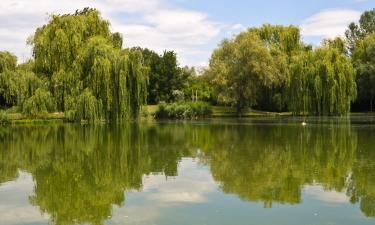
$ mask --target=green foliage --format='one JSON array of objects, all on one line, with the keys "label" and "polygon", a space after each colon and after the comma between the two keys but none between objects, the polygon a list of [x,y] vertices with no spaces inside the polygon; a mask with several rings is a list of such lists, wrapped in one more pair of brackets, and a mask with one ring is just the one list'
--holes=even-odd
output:
[{"label": "green foliage", "polygon": [[258,98],[257,104],[253,106],[256,109],[270,111],[282,111],[287,109],[288,96],[287,93],[287,82],[289,78],[289,64],[293,56],[306,47],[302,42],[299,28],[294,26],[286,26],[266,24],[258,28],[250,28],[249,31],[254,33],[262,40],[263,44],[271,53],[275,69],[274,70],[274,79],[271,85],[261,87],[258,94]]},{"label": "green foliage", "polygon": [[[38,28],[31,42],[33,49],[35,61],[35,70],[48,80],[50,91],[56,100],[58,110],[66,112],[68,119],[78,120],[82,119],[91,121],[98,120],[117,121],[134,118],[139,115],[141,107],[145,102],[147,90],[147,75],[142,56],[138,51],[121,50],[122,44],[122,36],[118,33],[111,33],[109,29],[109,22],[102,19],[99,12],[94,9],[87,8],[73,14],[57,15],[53,16],[48,24],[42,27]],[[93,110],[91,113],[86,110]]]},{"label": "green foliage", "polygon": [[375,9],[371,9],[373,10],[366,11],[362,14],[360,18],[359,23],[352,22],[348,27],[348,28],[345,33],[349,48],[352,52],[355,48],[358,41],[363,39],[372,33],[375,32]]},{"label": "green foliage", "polygon": [[164,103],[160,103],[156,112],[155,113],[155,118],[158,119],[190,119],[201,118],[209,116],[213,113],[212,112],[210,105],[208,103],[200,102],[181,102],[179,103],[174,103],[168,104]]},{"label": "green foliage", "polygon": [[291,64],[291,74],[289,84],[289,92],[290,100],[288,105],[290,110],[296,115],[304,115],[308,114],[319,115],[347,115],[350,111],[351,104],[355,99],[357,94],[356,90],[355,75],[350,59],[345,56],[340,49],[328,46],[324,46],[313,51],[302,52],[293,58]]},{"label": "green foliage", "polygon": [[186,99],[196,100],[195,99],[196,96],[198,101],[210,102],[212,104],[216,104],[217,102],[217,96],[215,95],[214,88],[210,81],[211,81],[211,77],[209,75],[206,70],[202,75],[196,75],[194,68],[190,69],[188,68],[184,68],[184,70],[192,70],[187,72],[191,74],[188,80],[187,81],[188,85],[183,89],[185,98]]},{"label": "green foliage", "polygon": [[375,63],[374,58],[375,34],[375,9],[371,9],[373,10],[366,11],[362,14],[358,23],[351,23],[348,28],[346,32],[346,40],[351,53],[353,64],[357,72],[356,80],[358,88],[358,98],[354,105],[355,110],[368,111],[373,111],[374,100],[375,96],[374,73],[375,69],[374,68]]},{"label": "green foliage", "polygon": [[357,71],[357,80],[359,98],[359,102],[368,106],[367,109],[373,111],[375,96],[375,32],[362,40],[358,41],[355,48],[353,52],[353,62],[355,67]]},{"label": "green foliage", "polygon": [[82,121],[83,120],[93,122],[98,119],[103,117],[99,114],[103,112],[102,111],[103,105],[101,101],[96,99],[89,89],[85,89],[79,96],[76,103],[75,103],[73,108],[69,110],[67,114],[67,118],[70,120],[78,121]]},{"label": "green foliage", "polygon": [[6,111],[2,110],[0,110],[0,125],[6,124],[10,123],[10,120],[8,114],[7,115]]},{"label": "green foliage", "polygon": [[0,107],[9,107],[18,106],[20,110],[22,110],[22,106],[25,100],[31,97],[35,93],[36,89],[46,86],[42,80],[38,77],[28,68],[30,62],[26,64],[22,64],[17,67],[12,68],[12,70],[7,69],[0,74]]},{"label": "green foliage", "polygon": [[210,60],[210,67],[208,72],[212,78],[212,82],[218,95],[219,102],[230,104],[236,104],[237,112],[240,116],[245,107],[250,106],[254,106],[257,102],[259,98],[259,91],[263,86],[270,87],[274,81],[276,70],[271,54],[267,48],[262,42],[257,35],[250,31],[239,34],[234,40],[224,40],[221,44],[219,48],[214,51]]},{"label": "green foliage", "polygon": [[45,114],[49,112],[51,112],[55,110],[55,103],[50,92],[40,88],[38,88],[35,92],[35,94],[33,95],[23,103],[23,113],[30,116],[37,116],[41,114]]},{"label": "green foliage", "polygon": [[170,102],[177,100],[173,94],[173,91],[177,90],[182,91],[187,85],[188,80],[191,75],[190,71],[189,71],[184,68],[180,68],[178,65],[176,53],[172,51],[164,51],[163,55],[159,55],[153,51],[148,49],[144,49],[136,48],[137,50],[141,50],[143,55],[145,64],[148,68],[149,83],[147,89],[148,89],[147,104],[155,104],[161,101]]},{"label": "green foliage", "polygon": [[234,40],[225,40],[218,49],[214,51],[210,63],[210,67],[207,73],[212,77],[212,82],[218,95],[219,102],[232,104],[236,104],[239,116],[243,108],[248,106],[263,110],[276,111],[290,110],[296,115],[345,115],[350,112],[351,104],[356,98],[356,92],[355,73],[347,54],[345,41],[339,38],[332,40],[325,40],[322,47],[313,50],[308,46],[302,43],[299,28],[291,26],[290,27],[265,25],[259,28],[252,28],[240,34]]},{"label": "green foliage", "polygon": [[4,73],[2,72],[9,70],[14,71],[16,67],[17,63],[17,57],[12,54],[8,52],[0,52],[0,73]]},{"label": "green foliage", "polygon": [[84,44],[91,38],[96,36],[100,36],[107,39],[111,39],[111,34],[109,30],[109,22],[102,19],[99,12],[94,9],[86,8],[81,11],[77,11],[73,14],[57,15],[52,16],[48,24],[37,29],[31,42],[33,46],[33,52],[35,60],[35,68],[38,73],[42,73],[50,77],[56,72],[62,70],[69,70],[80,53],[85,46]]}]

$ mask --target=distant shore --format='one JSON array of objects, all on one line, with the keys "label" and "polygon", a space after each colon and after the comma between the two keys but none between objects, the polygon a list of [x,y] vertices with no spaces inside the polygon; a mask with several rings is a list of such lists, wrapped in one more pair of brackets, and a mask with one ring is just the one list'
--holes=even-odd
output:
[{"label": "distant shore", "polygon": [[[49,113],[45,114],[35,117],[31,117],[24,115],[20,113],[7,113],[8,124],[51,124],[68,123],[69,121],[65,118],[65,114],[61,112],[56,112],[54,113]],[[269,112],[254,110],[245,110],[241,117],[247,118],[256,117],[291,117],[293,113],[289,112]],[[220,106],[212,106],[212,115],[208,118],[237,118],[236,109],[232,107]],[[143,112],[141,115],[141,120],[148,119],[154,120],[154,115],[157,109],[158,105],[149,105],[143,107]],[[375,116],[375,112],[353,112],[348,116]]]}]

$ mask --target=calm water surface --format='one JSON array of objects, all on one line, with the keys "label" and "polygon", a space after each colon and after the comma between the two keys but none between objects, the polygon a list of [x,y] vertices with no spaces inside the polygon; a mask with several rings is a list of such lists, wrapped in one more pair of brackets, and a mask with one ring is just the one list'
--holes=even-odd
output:
[{"label": "calm water surface", "polygon": [[343,119],[309,119],[306,127],[301,126],[300,119],[267,119],[219,120],[173,123],[146,123],[115,126],[45,125],[0,127],[0,224],[101,224],[218,225],[222,224],[239,225],[292,225],[375,224],[375,118],[354,118],[350,121]]}]

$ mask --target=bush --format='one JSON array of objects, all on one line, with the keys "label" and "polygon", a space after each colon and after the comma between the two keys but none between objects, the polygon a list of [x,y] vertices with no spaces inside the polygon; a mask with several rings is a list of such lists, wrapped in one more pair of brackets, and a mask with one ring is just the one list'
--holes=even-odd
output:
[{"label": "bush", "polygon": [[23,113],[30,116],[35,116],[42,115],[55,110],[55,103],[53,98],[49,91],[40,88],[35,91],[35,94],[25,101],[23,105]]},{"label": "bush", "polygon": [[10,120],[8,115],[5,111],[1,110],[0,111],[0,125],[5,124],[11,123],[10,122]]},{"label": "bush", "polygon": [[168,104],[164,103],[160,103],[156,112],[155,113],[155,118],[158,119],[191,119],[207,117],[211,115],[212,113],[211,107],[208,103],[200,102],[187,102],[183,103],[174,103]]},{"label": "bush", "polygon": [[65,113],[65,116],[68,121],[88,121],[92,122],[101,120],[103,117],[102,112],[103,107],[101,101],[97,100],[90,90],[89,89],[85,89],[76,99],[72,98],[69,98],[68,104],[66,104],[67,109]]}]

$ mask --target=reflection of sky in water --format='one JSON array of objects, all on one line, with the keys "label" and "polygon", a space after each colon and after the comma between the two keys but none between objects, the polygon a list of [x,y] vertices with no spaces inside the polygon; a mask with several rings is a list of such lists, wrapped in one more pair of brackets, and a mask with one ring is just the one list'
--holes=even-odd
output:
[{"label": "reflection of sky in water", "polygon": [[[212,177],[209,168],[191,159],[185,158],[179,164],[178,177],[167,177],[159,174],[143,176],[143,190],[139,192],[134,191],[126,194],[125,205],[121,207],[114,206],[112,217],[104,223],[109,224],[161,224],[165,225],[184,224],[192,224],[196,225],[205,224],[230,224],[237,225],[246,224],[266,225],[270,224],[287,225],[296,225],[305,224],[309,225],[320,224],[332,225],[337,224],[373,224],[374,220],[363,215],[357,205],[350,204],[347,196],[343,193],[325,190],[320,186],[316,185],[304,186],[301,204],[291,205],[273,204],[273,208],[265,209],[262,202],[248,202],[241,200],[235,195],[222,193]],[[33,192],[33,181],[30,174],[22,172],[16,180],[2,184],[0,188],[0,224],[48,224],[48,215],[41,215],[38,208],[30,205],[28,199]]]},{"label": "reflection of sky in water", "polygon": [[306,186],[303,191],[301,204],[293,205],[274,204],[271,209],[265,209],[262,203],[247,202],[239,199],[236,195],[222,193],[213,179],[208,168],[188,159],[183,159],[179,166],[178,177],[170,178],[160,175],[144,176],[144,188],[142,192],[133,192],[127,195],[125,207],[115,209],[110,224],[206,224],[265,224],[294,225],[307,224],[373,224],[373,219],[367,218],[362,214],[357,205],[351,205],[345,193],[324,190],[321,186],[315,185]]},{"label": "reflection of sky in water", "polygon": [[28,173],[20,172],[19,176],[16,180],[5,183],[0,186],[0,224],[10,224],[8,225],[17,224],[48,224],[48,215],[42,215],[37,208],[29,204],[28,198],[33,192],[33,188],[34,184],[31,175]]}]

